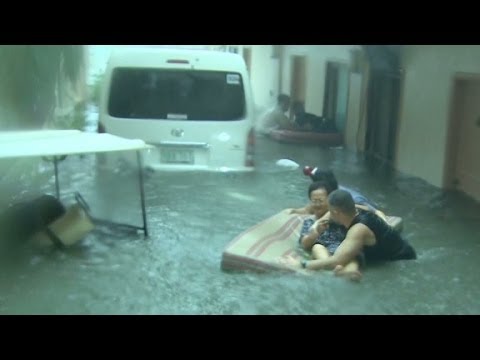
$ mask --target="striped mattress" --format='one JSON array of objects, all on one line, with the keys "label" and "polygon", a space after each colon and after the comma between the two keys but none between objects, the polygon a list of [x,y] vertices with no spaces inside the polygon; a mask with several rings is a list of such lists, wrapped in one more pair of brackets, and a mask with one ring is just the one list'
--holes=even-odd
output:
[{"label": "striped mattress", "polygon": [[[290,255],[294,257],[299,257],[303,256],[301,250],[298,249],[298,241],[304,220],[312,215],[303,215],[289,214],[289,210],[284,210],[263,221],[240,234],[236,237],[227,245],[222,254],[221,266],[222,270],[228,271],[235,270],[244,270],[260,272],[275,270],[285,270],[277,262],[278,258]],[[396,229],[401,230],[402,224],[402,219],[398,217],[387,216],[388,223]]]}]

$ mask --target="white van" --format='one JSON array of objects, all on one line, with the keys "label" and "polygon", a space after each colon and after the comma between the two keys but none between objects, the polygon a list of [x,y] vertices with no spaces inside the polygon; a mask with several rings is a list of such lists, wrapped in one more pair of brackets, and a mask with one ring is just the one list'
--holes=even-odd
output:
[{"label": "white van", "polygon": [[144,48],[127,48],[112,53],[106,69],[100,105],[99,130],[127,138],[138,138],[157,147],[144,155],[145,166],[155,170],[199,170],[222,171],[250,171],[254,169],[254,105],[250,83],[245,63],[242,57],[235,54],[211,51]]}]

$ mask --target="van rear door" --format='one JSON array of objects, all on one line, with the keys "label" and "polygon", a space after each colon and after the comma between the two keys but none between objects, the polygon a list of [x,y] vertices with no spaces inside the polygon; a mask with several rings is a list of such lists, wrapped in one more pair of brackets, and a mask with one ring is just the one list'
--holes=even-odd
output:
[{"label": "van rear door", "polygon": [[201,166],[222,166],[225,162],[222,153],[228,152],[237,159],[230,161],[244,163],[247,136],[251,126],[246,126],[247,113],[245,93],[241,74],[236,72],[167,68],[150,68],[118,67],[113,69],[107,107],[109,120],[107,126],[107,131],[121,136],[141,138],[147,142],[159,146],[160,152],[158,161],[163,164],[193,164]]}]

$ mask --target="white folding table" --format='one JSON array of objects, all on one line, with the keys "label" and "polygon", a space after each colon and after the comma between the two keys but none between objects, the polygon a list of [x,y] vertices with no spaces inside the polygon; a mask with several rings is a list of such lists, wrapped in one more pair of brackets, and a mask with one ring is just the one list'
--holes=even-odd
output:
[{"label": "white folding table", "polygon": [[148,236],[145,202],[144,181],[143,174],[141,150],[152,148],[152,146],[147,144],[142,140],[123,138],[109,134],[88,133],[77,130],[37,130],[35,131],[8,131],[0,132],[0,158],[11,158],[40,157],[47,160],[52,161],[54,165],[56,196],[60,201],[60,192],[58,176],[58,163],[69,155],[93,153],[125,151],[136,151],[137,155],[139,185],[143,225],[142,227],[125,224],[117,224],[139,230],[143,230],[145,236]]}]

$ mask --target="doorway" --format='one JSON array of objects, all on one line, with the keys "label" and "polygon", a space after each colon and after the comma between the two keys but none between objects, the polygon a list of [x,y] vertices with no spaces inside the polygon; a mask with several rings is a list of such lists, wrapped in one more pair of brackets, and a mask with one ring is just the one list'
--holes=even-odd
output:
[{"label": "doorway", "polygon": [[477,160],[480,153],[480,103],[478,100],[480,97],[480,75],[464,75],[455,77],[452,98],[452,107],[448,137],[448,144],[447,163],[445,167],[445,187],[458,190],[463,192],[479,201],[480,201],[480,161]]},{"label": "doorway", "polygon": [[367,104],[367,128],[365,142],[365,150],[368,155],[373,157],[386,163],[392,165],[394,162],[399,114],[399,107],[402,79],[402,73],[399,71],[374,71],[370,74]]},{"label": "doorway", "polygon": [[336,128],[340,133],[344,133],[346,124],[348,105],[349,75],[349,68],[346,64],[334,62],[326,62],[326,72],[323,113],[322,115],[335,123]]},{"label": "doorway", "polygon": [[[297,101],[300,102],[305,103],[306,95],[306,61],[305,56],[293,56],[291,66],[291,82],[290,95],[292,103]],[[293,118],[293,113],[291,108],[290,111],[290,118]]]}]

